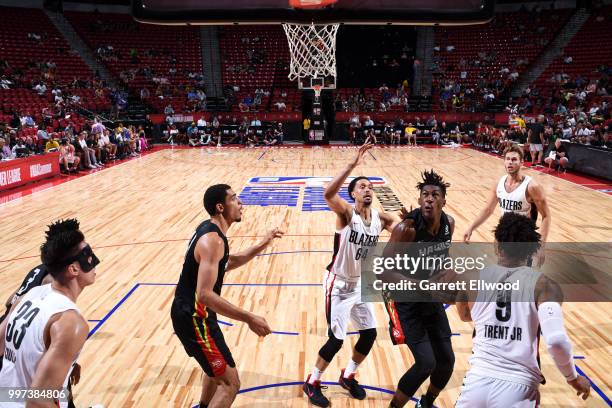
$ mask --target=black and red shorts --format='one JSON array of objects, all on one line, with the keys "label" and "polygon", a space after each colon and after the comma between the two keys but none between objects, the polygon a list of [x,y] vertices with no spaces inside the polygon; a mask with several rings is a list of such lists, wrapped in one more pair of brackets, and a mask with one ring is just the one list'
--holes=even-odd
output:
[{"label": "black and red shorts", "polygon": [[171,318],[174,330],[186,351],[188,355],[196,359],[206,374],[210,377],[217,377],[224,374],[228,366],[234,368],[235,364],[231,353],[226,343],[216,318],[209,318],[203,319],[178,310],[173,307],[171,313]]},{"label": "black and red shorts", "polygon": [[435,302],[410,303],[406,302],[395,302],[392,300],[386,300],[386,305],[387,312],[390,318],[390,333],[392,341],[394,345],[403,344],[415,344],[427,341],[436,341],[450,339],[451,333],[449,322],[443,304]]}]

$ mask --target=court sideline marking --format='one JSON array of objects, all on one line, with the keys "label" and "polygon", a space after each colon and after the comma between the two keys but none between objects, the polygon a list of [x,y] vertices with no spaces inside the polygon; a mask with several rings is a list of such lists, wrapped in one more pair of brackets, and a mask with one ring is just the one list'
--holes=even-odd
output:
[{"label": "court sideline marking", "polygon": [[[88,339],[94,335],[100,328],[125,302],[141,286],[177,286],[173,283],[158,283],[144,282],[142,283],[136,283],[124,297],[100,320],[98,320],[96,326],[88,333]],[[602,389],[576,364],[576,368],[579,374],[584,376],[590,383],[594,391],[610,406],[612,406],[612,402]],[[223,285],[232,286],[299,286],[320,286],[323,284],[317,283],[287,283],[271,284],[229,283]],[[245,389],[238,392],[245,393],[270,388],[298,385],[303,384],[303,382],[290,382],[288,383],[283,383],[263,385]],[[364,385],[365,388],[390,394],[393,394],[393,391]],[[297,336],[300,333],[292,332],[273,331],[274,334],[289,335]],[[321,384],[330,385],[337,385],[337,383],[331,382],[324,382]],[[224,325],[233,326],[232,323],[218,321]],[[584,359],[584,356],[574,356],[574,359]],[[349,334],[355,334],[358,332],[349,332]],[[418,399],[411,398],[415,401]]]}]

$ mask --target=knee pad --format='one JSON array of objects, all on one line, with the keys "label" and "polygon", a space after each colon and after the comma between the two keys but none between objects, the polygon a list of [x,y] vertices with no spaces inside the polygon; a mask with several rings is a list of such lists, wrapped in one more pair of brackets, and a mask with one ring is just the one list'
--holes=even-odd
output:
[{"label": "knee pad", "polygon": [[325,361],[330,362],[337,353],[341,348],[343,344],[343,340],[338,339],[332,334],[330,334],[329,338],[325,344],[322,347],[319,352],[320,357],[322,357]]},{"label": "knee pad", "polygon": [[365,356],[369,353],[376,339],[377,335],[376,329],[372,328],[368,329],[359,331],[360,335],[358,340],[355,345],[355,350],[361,354]]}]

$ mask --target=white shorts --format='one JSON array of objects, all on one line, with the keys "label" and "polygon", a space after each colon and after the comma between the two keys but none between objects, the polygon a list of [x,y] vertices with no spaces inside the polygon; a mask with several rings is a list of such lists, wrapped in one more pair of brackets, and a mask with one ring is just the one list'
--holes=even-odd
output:
[{"label": "white shorts", "polygon": [[375,318],[373,304],[370,302],[361,302],[361,282],[349,282],[334,274],[326,271],[324,279],[325,299],[325,309],[328,326],[328,332],[333,333],[334,337],[340,340],[344,340],[347,335],[349,319],[352,323],[355,330],[364,330],[376,327],[377,323]]},{"label": "white shorts", "polygon": [[537,387],[532,387],[522,384],[479,375],[468,372],[463,382],[455,408],[532,408],[540,406],[540,394]]},{"label": "white shorts", "polygon": [[530,151],[534,152],[538,152],[543,151],[543,147],[542,144],[530,144]]}]

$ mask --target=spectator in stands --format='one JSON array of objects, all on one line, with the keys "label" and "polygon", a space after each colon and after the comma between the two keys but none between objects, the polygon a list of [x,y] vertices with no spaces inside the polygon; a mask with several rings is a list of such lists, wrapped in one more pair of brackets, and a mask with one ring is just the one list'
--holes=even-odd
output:
[{"label": "spectator in stands", "polygon": [[18,138],[20,139],[17,139],[15,144],[12,149],[12,157],[14,158],[25,157],[29,155],[30,151],[26,144],[25,140],[22,138]]},{"label": "spectator in stands", "polygon": [[439,145],[440,143],[440,133],[436,123],[436,125],[433,126],[430,131],[432,138],[432,142],[433,140],[434,144]]},{"label": "spectator in stands", "polygon": [[377,144],[377,140],[376,136],[373,131],[372,128],[368,128],[370,129],[365,129],[364,132],[365,137],[364,144],[372,144],[376,145]]},{"label": "spectator in stands", "polygon": [[0,159],[2,160],[6,160],[14,158],[13,154],[10,148],[6,142],[5,139],[0,137]]},{"label": "spectator in stands", "polygon": [[273,131],[274,140],[276,145],[280,145],[284,143],[284,131],[283,126],[281,122],[278,122],[276,127]]},{"label": "spectator in stands", "polygon": [[87,131],[82,131],[78,136],[75,141],[74,146],[76,154],[80,156],[80,161],[85,169],[94,169],[103,167],[97,163],[94,150],[88,147],[86,138],[88,134]]},{"label": "spectator in stands", "polygon": [[37,92],[39,96],[44,96],[45,92],[46,94],[47,89],[46,85],[42,82],[38,82],[33,88],[33,90]]},{"label": "spectator in stands", "polygon": [[149,98],[150,96],[150,92],[147,87],[143,87],[140,91],[140,98],[141,100],[145,100]]},{"label": "spectator in stands", "polygon": [[213,129],[213,131],[217,132],[219,130],[220,126],[220,122],[217,116],[213,116],[211,123],[211,125]]},{"label": "spectator in stands", "polygon": [[111,142],[110,137],[110,130],[106,129],[100,136],[99,141],[100,148],[106,150],[108,159],[110,160],[114,160],[116,156],[117,146]]},{"label": "spectator in stands", "polygon": [[106,129],[105,125],[102,123],[99,117],[96,117],[91,127],[91,133],[94,134],[103,134]]},{"label": "spectator in stands", "polygon": [[530,125],[528,132],[529,149],[532,159],[532,166],[540,166],[542,160],[544,140],[544,115],[539,115],[536,122]]},{"label": "spectator in stands", "polygon": [[194,123],[193,121],[187,129],[187,137],[191,146],[195,146],[199,144],[198,136],[199,136],[198,128],[195,122]]},{"label": "spectator in stands", "polygon": [[79,162],[80,164],[80,158],[77,156],[75,156],[75,149],[73,145],[69,143],[67,139],[61,139],[59,150],[60,154],[59,158],[60,164],[63,164],[64,166],[63,172],[68,172],[73,171],[78,172]]},{"label": "spectator in stands", "polygon": [[41,143],[45,143],[46,141],[50,140],[50,137],[48,133],[45,128],[41,127],[42,128],[39,128],[36,134],[37,138]]},{"label": "spectator in stands", "polygon": [[286,111],[287,107],[284,101],[280,100],[275,103],[275,106],[277,110],[282,112]]},{"label": "spectator in stands", "polygon": [[167,115],[174,115],[175,112],[171,104],[168,104],[164,109],[164,114]]},{"label": "spectator in stands", "polygon": [[554,144],[549,151],[547,156],[544,161],[548,166],[549,170],[554,164],[557,170],[563,169],[565,173],[567,166],[569,162],[569,158],[567,154],[567,151],[563,145],[564,144],[561,139],[557,139]]},{"label": "spectator in stands", "polygon": [[250,126],[262,126],[262,124],[261,122],[257,117],[256,115],[252,121],[251,120]]},{"label": "spectator in stands", "polygon": [[45,145],[44,151],[47,152],[54,151],[58,150],[60,146],[58,142],[55,138],[51,137],[52,138],[49,138]]},{"label": "spectator in stands", "polygon": [[258,140],[257,137],[254,132],[250,131],[247,133],[246,140],[246,146],[249,147],[254,147],[258,144]]},{"label": "spectator in stands", "polygon": [[20,118],[21,126],[24,127],[34,127],[35,125],[35,123],[31,116],[29,112]]},{"label": "spectator in stands", "polygon": [[351,118],[349,122],[349,137],[352,144],[356,144],[358,131],[361,129],[361,125],[359,116],[356,112]]},{"label": "spectator in stands", "polygon": [[144,128],[143,125],[139,125],[138,131],[137,132],[137,136],[140,142],[140,151],[150,150],[149,149],[149,147],[148,142],[146,137],[146,133]]},{"label": "spectator in stands", "polygon": [[277,144],[277,140],[273,132],[274,131],[269,131],[265,133],[264,137],[263,142],[265,146],[272,146]]},{"label": "spectator in stands", "polygon": [[249,95],[247,95],[243,98],[242,102],[239,103],[239,108],[241,112],[248,112],[253,104],[253,98]]},{"label": "spectator in stands", "polygon": [[418,129],[414,127],[413,123],[408,123],[408,125],[405,129],[405,134],[407,138],[407,141],[408,145],[411,145],[411,142],[414,141],[414,145],[416,148],[417,144],[416,134]]}]

